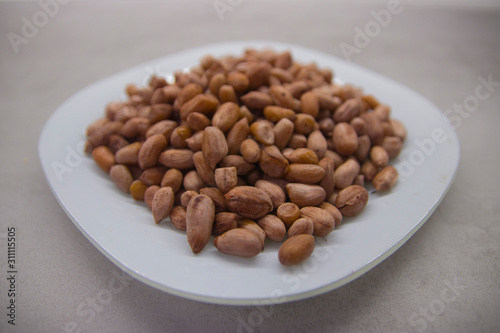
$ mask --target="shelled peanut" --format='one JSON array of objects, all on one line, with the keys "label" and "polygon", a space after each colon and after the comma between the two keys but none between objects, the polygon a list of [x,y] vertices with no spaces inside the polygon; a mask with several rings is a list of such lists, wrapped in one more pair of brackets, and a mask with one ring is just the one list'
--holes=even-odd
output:
[{"label": "shelled peanut", "polygon": [[263,251],[265,240],[280,242],[286,239],[279,251],[279,261],[286,266],[303,262],[314,250],[314,236],[327,236],[346,217],[358,215],[367,204],[369,195],[363,184],[371,181],[376,191],[388,191],[396,184],[398,171],[388,163],[400,153],[407,131],[402,123],[390,117],[391,108],[356,87],[332,83],[332,70],[319,68],[314,64],[303,65],[293,61],[290,53],[248,49],[241,56],[203,57],[200,63],[188,72],[175,72],[175,83],[168,83],[164,78],[153,76],[146,87],[127,86],[128,101],[109,103],[104,116],[88,126],[86,148],[97,164],[123,192],[130,193],[135,200],[143,200],[152,211],[155,223],[160,223],[168,217],[175,228],[185,231],[193,253],[200,253],[214,235],[214,245],[220,252],[245,257],[252,257]]}]

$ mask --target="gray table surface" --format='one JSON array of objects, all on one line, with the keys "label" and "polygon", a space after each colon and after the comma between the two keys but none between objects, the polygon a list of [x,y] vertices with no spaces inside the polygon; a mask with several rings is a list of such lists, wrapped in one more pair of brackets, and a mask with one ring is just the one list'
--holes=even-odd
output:
[{"label": "gray table surface", "polygon": [[[85,2],[74,1],[51,8],[53,15],[44,22],[38,2],[0,3],[0,227],[0,331],[7,332],[385,332],[393,331],[476,332],[500,332],[500,176],[499,84],[493,85],[490,96],[464,117],[457,129],[461,145],[461,159],[454,184],[434,214],[416,234],[393,255],[363,276],[345,286],[317,297],[272,307],[224,306],[201,303],[167,294],[126,276],[121,277],[124,287],[115,292],[107,304],[93,308],[89,304],[121,274],[118,268],[96,249],[69,220],[51,193],[40,166],[36,145],[43,125],[56,108],[74,93],[97,80],[137,64],[205,43],[245,39],[265,39],[295,43],[342,57],[341,42],[354,44],[355,27],[363,28],[374,19],[370,11],[387,8],[387,1],[354,3],[331,1],[234,1],[220,19],[212,1],[194,2],[127,1]],[[500,82],[500,7],[493,5],[421,5],[402,0],[400,9],[370,42],[351,57],[352,61],[396,80],[420,93],[444,111],[458,105],[475,94],[481,76]],[[15,227],[17,237],[16,326],[7,323],[7,227]],[[23,18],[29,21],[40,20],[42,26],[18,44],[9,42],[9,32],[22,36]]]}]

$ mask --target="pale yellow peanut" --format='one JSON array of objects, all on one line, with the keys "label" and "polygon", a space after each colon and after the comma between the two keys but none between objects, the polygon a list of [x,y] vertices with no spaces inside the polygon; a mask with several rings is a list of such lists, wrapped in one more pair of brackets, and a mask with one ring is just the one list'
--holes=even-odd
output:
[{"label": "pale yellow peanut", "polygon": [[282,265],[295,265],[300,263],[304,261],[313,253],[314,249],[314,236],[307,234],[300,234],[292,237],[286,240],[281,246],[278,252],[278,256],[279,260]]}]

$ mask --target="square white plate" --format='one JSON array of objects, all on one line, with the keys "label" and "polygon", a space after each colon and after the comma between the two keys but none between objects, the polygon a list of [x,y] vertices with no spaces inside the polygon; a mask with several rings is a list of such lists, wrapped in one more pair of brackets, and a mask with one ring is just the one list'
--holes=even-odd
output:
[{"label": "square white plate", "polygon": [[[54,194],[69,217],[91,243],[119,267],[142,282],[176,295],[201,301],[223,304],[263,304],[280,303],[306,298],[338,288],[365,273],[393,253],[419,229],[435,210],[452,183],[459,160],[459,142],[454,130],[440,110],[426,99],[402,85],[381,75],[321,52],[290,44],[262,41],[237,41],[202,46],[177,53],[126,70],[97,82],[78,92],[60,106],[46,123],[39,141],[39,154],[45,174]],[[408,136],[400,156],[393,163],[400,173],[400,179],[394,189],[386,194],[371,194],[367,207],[361,214],[353,218],[345,218],[344,223],[325,238],[316,238],[316,247],[312,256],[302,264],[291,268],[280,265],[277,256],[279,244],[267,240],[264,252],[251,259],[241,258],[219,254],[211,242],[198,256],[192,254],[184,233],[174,229],[168,222],[156,226],[148,208],[120,191],[83,151],[86,127],[94,120],[103,116],[106,103],[125,99],[124,89],[127,84],[145,85],[151,74],[170,75],[175,71],[193,66],[207,53],[217,56],[228,54],[239,55],[248,47],[260,48],[270,47],[278,51],[291,50],[294,60],[304,63],[316,62],[319,66],[333,69],[336,79],[362,87],[365,91],[392,107],[392,117],[401,120],[408,128]]]}]

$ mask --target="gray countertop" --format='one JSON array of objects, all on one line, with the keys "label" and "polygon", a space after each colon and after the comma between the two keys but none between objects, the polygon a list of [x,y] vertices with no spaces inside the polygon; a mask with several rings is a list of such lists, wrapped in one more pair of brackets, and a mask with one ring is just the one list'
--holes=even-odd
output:
[{"label": "gray countertop", "polygon": [[[358,279],[336,290],[309,299],[270,307],[226,306],[207,304],[181,298],[159,291],[125,275],[90,243],[71,222],[52,195],[38,160],[37,145],[42,126],[58,106],[74,93],[93,82],[134,65],[201,44],[230,40],[261,39],[289,42],[320,50],[344,58],[341,43],[355,45],[356,27],[362,29],[375,20],[372,11],[386,10],[391,2],[285,1],[221,1],[227,10],[218,14],[214,6],[219,1],[123,1],[50,3],[46,15],[38,2],[0,2],[0,151],[2,158],[0,180],[0,332],[378,332],[426,331],[441,332],[500,332],[500,179],[498,171],[500,167],[500,84],[492,83],[491,94],[460,119],[461,123],[456,126],[461,146],[461,158],[455,181],[439,207],[419,231],[393,255]],[[484,0],[483,5],[427,5],[403,0],[383,26],[349,58],[352,62],[381,73],[417,91],[445,111],[463,103],[473,95],[481,77],[500,83],[500,6]],[[9,226],[16,229],[16,326],[8,324],[7,236]],[[116,281],[121,282],[105,304],[91,304]],[[38,22],[39,28],[30,30],[25,21]]]}]

